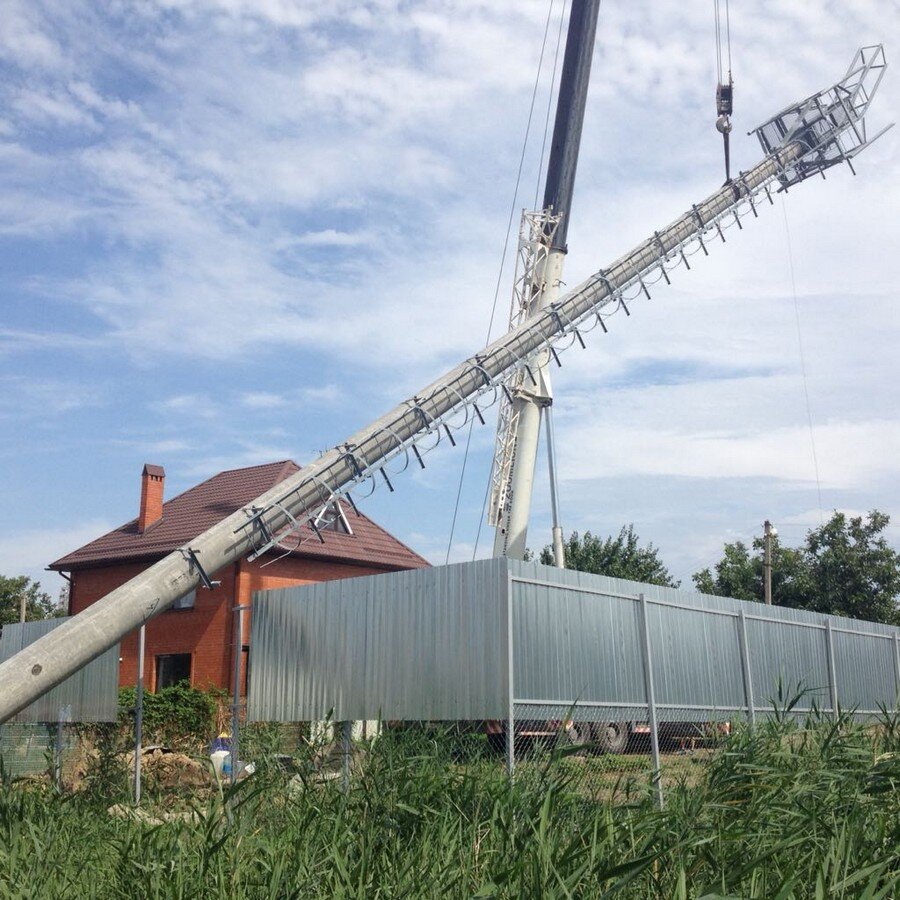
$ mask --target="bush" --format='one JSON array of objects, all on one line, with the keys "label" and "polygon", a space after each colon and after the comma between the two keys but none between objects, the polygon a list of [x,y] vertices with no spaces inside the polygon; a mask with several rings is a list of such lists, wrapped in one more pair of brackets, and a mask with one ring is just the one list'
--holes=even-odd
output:
[{"label": "bush", "polygon": [[[163,689],[155,693],[145,692],[143,700],[143,726],[144,744],[158,743],[184,750],[205,750],[211,739],[217,733],[217,713],[226,692],[215,690],[202,691],[184,682]],[[125,687],[119,691],[119,725],[132,730],[134,723],[136,692],[135,687]]]}]

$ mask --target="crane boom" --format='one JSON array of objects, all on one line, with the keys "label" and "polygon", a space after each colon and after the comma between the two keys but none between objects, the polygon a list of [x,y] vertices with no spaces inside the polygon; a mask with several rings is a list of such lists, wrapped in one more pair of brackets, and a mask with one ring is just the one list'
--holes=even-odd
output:
[{"label": "crane boom", "polygon": [[[572,4],[542,210],[524,214],[520,255],[526,252],[523,268],[524,282],[515,293],[511,327],[551,306],[559,297],[574,190],[574,186],[600,5],[600,0],[573,0]],[[509,396],[501,399],[487,519],[495,526],[494,555],[524,559],[541,420],[552,403],[549,354],[542,354],[529,369],[527,380],[521,374],[508,385]],[[561,553],[561,532],[554,533],[554,544]]]},{"label": "crane boom", "polygon": [[[559,352],[576,343],[583,345],[583,334],[602,322],[602,311],[625,303],[627,289],[637,286],[646,292],[646,276],[686,259],[691,250],[705,249],[704,235],[721,233],[724,221],[757,212],[755,198],[769,194],[773,182],[790,177],[798,180],[806,175],[805,160],[828,152],[852,131],[853,154],[865,145],[858,128],[864,108],[842,118],[818,104],[805,113],[816,126],[794,128],[785,144],[773,147],[762,161],[605,269],[596,273],[551,306],[465,361],[283,482],[269,490],[0,665],[0,723],[4,721],[196,587],[209,584],[209,575],[244,557],[255,558],[278,544],[287,534],[306,528],[322,507],[356,486],[375,483],[380,476],[391,487],[387,463],[400,456],[408,466],[412,455],[424,467],[418,444],[429,439],[434,447],[442,433],[450,435],[452,417],[464,414],[463,426],[472,414],[482,419],[480,406],[496,401],[505,391],[505,381],[530,367],[537,355],[544,353],[558,360]],[[844,95],[837,89],[835,104],[842,104]]]}]

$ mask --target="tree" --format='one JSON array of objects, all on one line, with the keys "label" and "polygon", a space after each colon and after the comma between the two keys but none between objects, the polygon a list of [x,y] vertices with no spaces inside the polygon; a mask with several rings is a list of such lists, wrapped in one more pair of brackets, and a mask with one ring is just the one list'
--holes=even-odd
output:
[{"label": "tree", "polygon": [[[764,538],[754,538],[752,551],[741,541],[724,545],[722,558],[714,567],[714,575],[708,567],[695,574],[692,578],[697,589],[704,593],[733,597],[738,599],[764,602]],[[773,602],[779,605],[806,609],[806,599],[809,594],[809,571],[802,550],[786,547],[781,544],[777,537],[772,537],[772,574]]]},{"label": "tree", "polygon": [[[597,574],[672,587],[678,587],[680,582],[675,581],[659,557],[659,550],[651,542],[642,547],[632,524],[621,528],[617,537],[610,536],[602,539],[588,531],[582,536],[574,530],[564,542],[566,568]],[[554,565],[552,547],[546,546],[540,553],[539,560],[543,565]]]},{"label": "tree", "polygon": [[26,607],[26,620],[31,620],[51,618],[64,614],[64,612],[41,587],[39,582],[34,582],[27,576],[8,577],[0,575],[0,625],[19,622],[21,601],[24,596]]},{"label": "tree", "polygon": [[[783,547],[774,537],[772,566],[773,604],[900,625],[900,612],[897,601],[900,594],[900,555],[890,547],[882,534],[891,519],[885,514],[873,509],[866,517],[849,517],[836,511],[829,521],[808,533],[802,546],[798,548]],[[725,545],[722,558],[712,569],[706,568],[692,576],[696,587],[702,592],[764,602],[763,572],[764,540],[756,537],[753,542],[753,553],[741,542]]]},{"label": "tree", "polygon": [[890,521],[889,516],[874,509],[865,520],[861,517],[848,517],[836,511],[830,520],[807,536],[806,549],[812,576],[812,590],[808,608],[823,612],[900,625],[900,610],[897,603],[900,592],[900,556],[887,542],[882,533]]}]

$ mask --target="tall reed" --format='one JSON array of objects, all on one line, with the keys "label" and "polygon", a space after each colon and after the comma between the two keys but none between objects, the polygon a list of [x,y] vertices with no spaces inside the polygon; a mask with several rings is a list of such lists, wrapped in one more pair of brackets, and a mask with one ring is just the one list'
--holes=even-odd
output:
[{"label": "tall reed", "polygon": [[591,767],[552,755],[525,760],[512,784],[475,735],[455,738],[424,728],[386,735],[355,759],[349,792],[343,793],[339,778],[324,783],[305,769],[293,780],[276,765],[264,766],[256,776],[197,804],[192,818],[156,823],[114,817],[91,791],[61,798],[50,791],[6,783],[0,789],[0,894],[5,897],[403,898],[634,897],[886,898],[900,895],[900,723],[888,715],[878,727],[862,727],[843,715],[838,721],[775,719],[736,732],[701,764],[665,775],[666,808],[657,810],[645,779],[632,780],[630,791],[595,792],[583,779]]}]

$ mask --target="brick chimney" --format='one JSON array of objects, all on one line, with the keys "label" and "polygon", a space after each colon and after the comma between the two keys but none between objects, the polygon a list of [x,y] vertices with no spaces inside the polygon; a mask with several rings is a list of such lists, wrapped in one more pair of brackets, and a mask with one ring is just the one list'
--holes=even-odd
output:
[{"label": "brick chimney", "polygon": [[165,472],[163,466],[145,464],[142,471],[140,507],[138,519],[138,532],[142,533],[162,518]]}]

